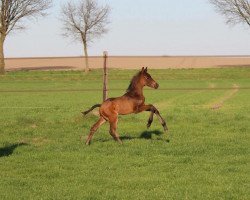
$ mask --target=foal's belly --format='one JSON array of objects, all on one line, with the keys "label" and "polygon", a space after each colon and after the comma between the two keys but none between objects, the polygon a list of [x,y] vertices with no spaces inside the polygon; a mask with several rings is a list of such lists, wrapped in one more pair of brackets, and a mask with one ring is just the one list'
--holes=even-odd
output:
[{"label": "foal's belly", "polygon": [[118,114],[122,115],[126,115],[129,114],[134,113],[134,107],[133,103],[124,101],[125,102],[119,103],[117,105],[117,110]]}]

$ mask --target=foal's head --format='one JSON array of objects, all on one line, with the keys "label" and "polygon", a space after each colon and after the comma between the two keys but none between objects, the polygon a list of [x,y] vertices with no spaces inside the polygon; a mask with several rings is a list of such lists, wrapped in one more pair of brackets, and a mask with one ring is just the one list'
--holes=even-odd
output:
[{"label": "foal's head", "polygon": [[159,86],[159,84],[155,81],[152,79],[151,75],[147,72],[147,68],[145,68],[143,67],[132,79],[129,86],[127,90],[127,92],[133,92],[137,90],[139,85],[139,88],[146,86],[157,89]]},{"label": "foal's head", "polygon": [[140,79],[141,85],[142,83],[145,87],[146,86],[156,89],[160,86],[159,85],[151,76],[147,71],[147,66],[145,69],[144,66],[140,72]]}]

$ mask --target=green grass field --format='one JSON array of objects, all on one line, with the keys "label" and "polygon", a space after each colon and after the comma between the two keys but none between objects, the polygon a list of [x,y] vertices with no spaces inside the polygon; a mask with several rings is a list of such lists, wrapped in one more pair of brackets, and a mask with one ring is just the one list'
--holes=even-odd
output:
[{"label": "green grass field", "polygon": [[[0,78],[0,199],[151,199],[249,199],[250,195],[250,167],[249,163],[250,131],[250,68],[225,68],[221,69],[155,70],[149,71],[155,80],[159,82],[160,86],[159,90],[145,89],[146,102],[154,104],[160,111],[162,115],[167,121],[169,129],[168,134],[163,134],[161,126],[156,117],[149,130],[145,129],[149,113],[143,113],[136,115],[123,116],[119,118],[118,131],[123,141],[123,145],[116,144],[108,133],[108,124],[103,125],[95,135],[91,146],[86,146],[80,140],[81,135],[87,136],[90,127],[98,118],[95,114],[90,114],[83,119],[80,112],[87,109],[95,103],[100,103],[102,98],[102,74],[101,70],[95,70],[86,75],[76,71],[60,72],[44,72],[40,71],[26,72],[10,72]],[[136,71],[122,70],[110,70],[109,75],[109,97],[121,96],[128,86],[129,81]]]}]

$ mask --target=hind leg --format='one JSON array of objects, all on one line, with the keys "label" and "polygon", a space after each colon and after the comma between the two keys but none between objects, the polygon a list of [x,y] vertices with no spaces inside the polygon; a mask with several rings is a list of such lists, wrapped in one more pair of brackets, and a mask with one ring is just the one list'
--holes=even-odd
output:
[{"label": "hind leg", "polygon": [[115,141],[120,142],[118,143],[122,144],[122,142],[117,132],[117,125],[118,121],[118,117],[117,115],[114,119],[110,119],[109,121],[110,125],[110,131],[109,131],[111,136],[113,137]]},{"label": "hind leg", "polygon": [[106,120],[102,117],[100,117],[98,121],[91,127],[90,132],[86,141],[86,145],[89,145],[92,138],[94,134],[100,126],[106,122]]}]

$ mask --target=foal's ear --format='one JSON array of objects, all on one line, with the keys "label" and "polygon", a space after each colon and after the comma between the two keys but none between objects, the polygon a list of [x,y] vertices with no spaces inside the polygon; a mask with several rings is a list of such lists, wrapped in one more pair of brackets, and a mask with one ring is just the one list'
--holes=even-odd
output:
[{"label": "foal's ear", "polygon": [[143,66],[141,72],[147,72],[147,67],[144,68]]}]

